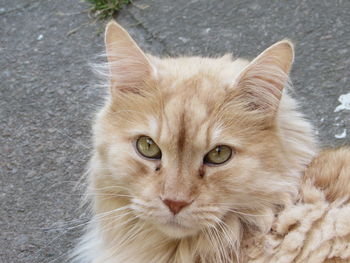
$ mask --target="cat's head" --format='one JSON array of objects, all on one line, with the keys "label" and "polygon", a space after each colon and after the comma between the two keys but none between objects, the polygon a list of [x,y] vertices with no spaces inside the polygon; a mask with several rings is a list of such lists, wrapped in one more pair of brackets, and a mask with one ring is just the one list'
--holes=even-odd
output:
[{"label": "cat's head", "polygon": [[110,94],[109,100],[98,116],[95,126],[95,152],[92,164],[92,184],[97,191],[109,194],[108,200],[103,194],[94,196],[96,212],[105,212],[123,206],[131,207],[133,215],[141,220],[150,222],[166,235],[177,238],[192,235],[219,224],[237,226],[241,221],[265,231],[271,221],[275,210],[291,200],[297,191],[299,172],[313,155],[313,141],[310,127],[294,109],[293,100],[282,91],[286,85],[293,60],[293,45],[288,41],[278,42],[266,50],[250,63],[245,60],[232,60],[230,56],[215,58],[189,57],[160,59],[143,53],[127,32],[113,21],[107,27],[105,38],[109,68]]}]

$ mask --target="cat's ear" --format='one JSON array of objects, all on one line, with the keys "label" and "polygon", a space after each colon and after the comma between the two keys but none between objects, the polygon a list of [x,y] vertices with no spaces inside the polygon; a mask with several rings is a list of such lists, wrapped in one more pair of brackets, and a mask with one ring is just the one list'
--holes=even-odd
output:
[{"label": "cat's ear", "polygon": [[147,57],[127,32],[127,31],[114,21],[110,21],[107,25],[105,33],[105,41],[106,49],[109,71],[110,83],[112,94],[119,91],[124,92],[128,92],[139,93],[146,80],[151,78],[155,74],[155,70]]},{"label": "cat's ear", "polygon": [[287,83],[289,78],[288,76],[294,59],[294,53],[293,44],[287,40],[282,40],[269,47],[244,68],[235,81],[235,90],[238,94],[239,101],[242,102],[247,110],[261,112],[267,117],[270,116],[274,116],[278,108],[283,89]]}]

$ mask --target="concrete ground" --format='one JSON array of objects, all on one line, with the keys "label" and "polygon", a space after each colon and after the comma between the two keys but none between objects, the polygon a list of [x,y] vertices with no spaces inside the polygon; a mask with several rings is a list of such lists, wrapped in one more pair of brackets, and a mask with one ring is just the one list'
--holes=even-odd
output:
[{"label": "concrete ground", "polygon": [[[103,22],[95,22],[87,13],[88,4],[70,0],[0,0],[0,7],[0,155],[0,262],[6,263],[21,262],[37,263],[62,262],[79,235],[82,227],[88,216],[79,209],[81,192],[74,187],[85,170],[90,151],[90,126],[93,114],[102,102],[105,91],[95,86],[96,80],[87,63],[95,61],[96,55],[103,51]],[[167,55],[189,54],[194,55],[213,55],[231,52],[236,56],[252,58],[275,41],[288,37],[296,43],[296,59],[292,77],[295,87],[295,94],[308,117],[315,125],[322,145],[332,146],[350,143],[350,110],[333,111],[339,104],[339,95],[350,93],[350,0],[318,1],[224,0],[220,1],[202,0],[136,0],[118,15],[117,20],[128,29],[141,47],[154,54]]]}]

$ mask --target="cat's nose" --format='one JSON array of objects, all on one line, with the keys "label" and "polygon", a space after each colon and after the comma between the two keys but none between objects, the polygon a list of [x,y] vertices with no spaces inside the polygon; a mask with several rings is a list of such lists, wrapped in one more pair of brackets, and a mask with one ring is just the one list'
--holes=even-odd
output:
[{"label": "cat's nose", "polygon": [[181,209],[190,204],[190,202],[182,201],[178,201],[167,199],[166,199],[162,201],[167,205],[170,210],[174,215],[180,212]]}]

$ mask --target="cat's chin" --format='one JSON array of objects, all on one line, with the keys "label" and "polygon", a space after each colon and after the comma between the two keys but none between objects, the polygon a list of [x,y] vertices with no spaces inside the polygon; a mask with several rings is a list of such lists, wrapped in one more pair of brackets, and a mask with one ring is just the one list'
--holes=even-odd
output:
[{"label": "cat's chin", "polygon": [[187,237],[192,236],[198,233],[199,230],[196,228],[192,228],[186,227],[180,224],[170,222],[172,223],[158,224],[157,227],[161,232],[169,237],[178,239]]}]

